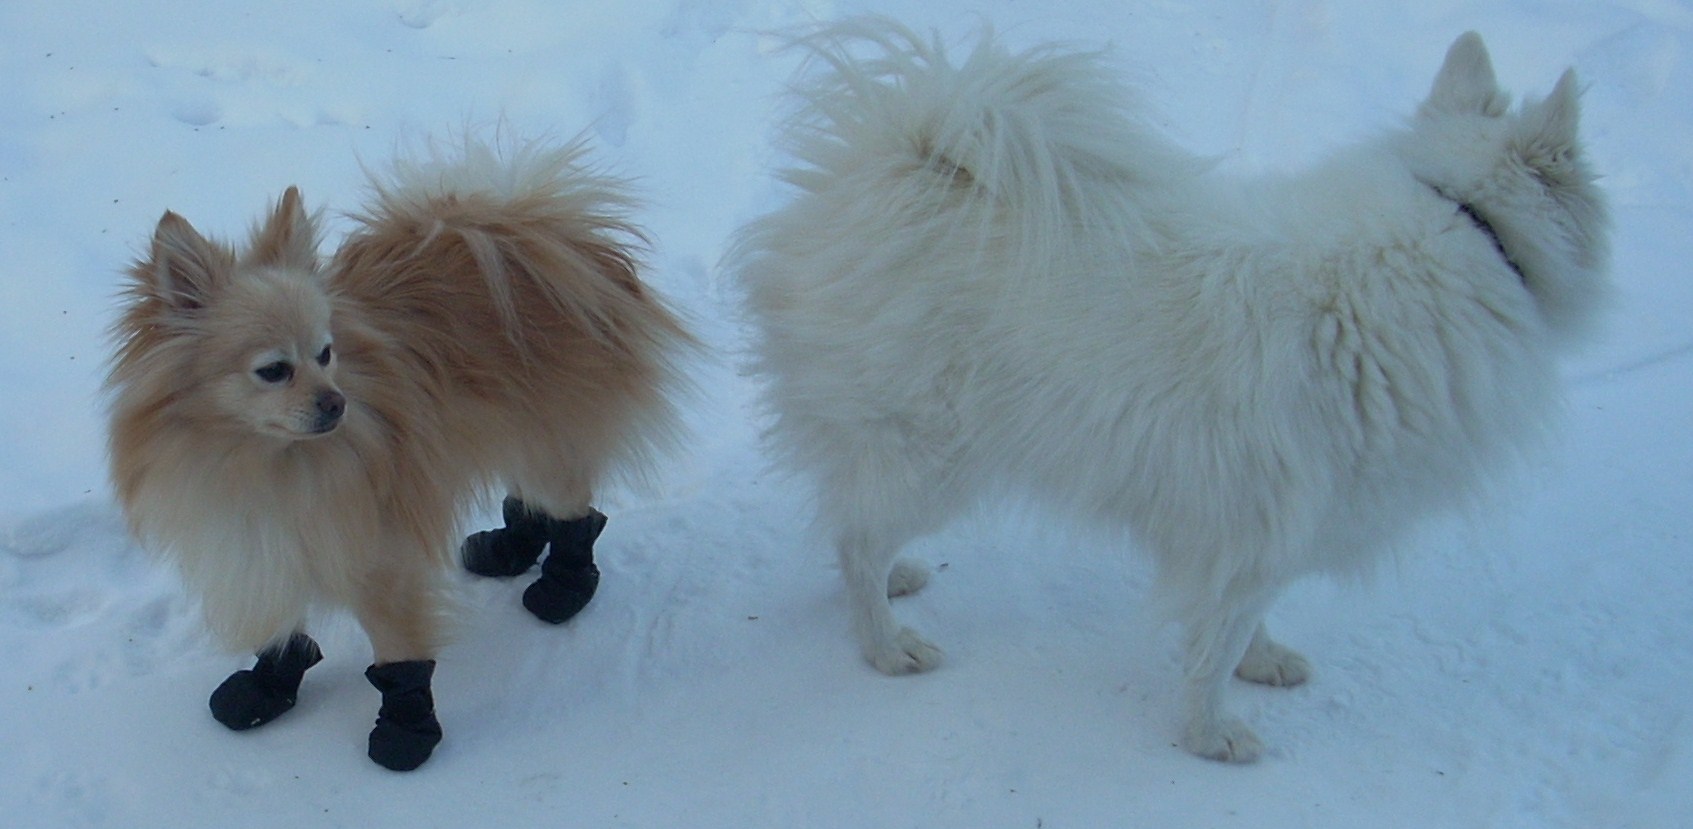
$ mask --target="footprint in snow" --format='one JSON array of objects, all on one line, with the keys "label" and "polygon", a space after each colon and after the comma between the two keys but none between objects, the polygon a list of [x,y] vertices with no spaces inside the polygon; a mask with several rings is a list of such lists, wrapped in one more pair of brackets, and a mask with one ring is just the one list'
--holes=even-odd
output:
[{"label": "footprint in snow", "polygon": [[64,818],[63,822],[53,821],[43,825],[94,825],[106,822],[112,810],[109,783],[103,777],[79,770],[54,770],[40,775],[35,779],[30,796],[35,808],[29,810],[37,819],[52,813]]},{"label": "footprint in snow", "polygon": [[222,109],[216,102],[209,100],[181,102],[171,108],[171,116],[177,120],[190,126],[207,126],[217,122],[222,116]]},{"label": "footprint in snow", "polygon": [[197,128],[218,124],[229,126],[282,122],[301,127],[355,122],[359,106],[341,99],[345,92],[321,73],[318,63],[290,54],[256,46],[227,45],[212,47],[153,47],[146,52],[148,63],[158,71],[156,79],[170,116],[186,125]]},{"label": "footprint in snow", "polygon": [[628,129],[634,120],[633,103],[636,95],[633,80],[626,66],[615,63],[604,72],[595,91],[590,99],[591,105],[600,115],[594,120],[592,128],[603,143],[611,147],[621,147],[627,139]]},{"label": "footprint in snow", "polygon": [[100,616],[107,604],[106,595],[101,591],[82,588],[11,596],[0,603],[0,618],[13,627],[41,629],[59,629],[83,624]]},{"label": "footprint in snow", "polygon": [[411,2],[399,2],[395,4],[395,13],[398,20],[407,27],[418,30],[429,28],[442,18],[463,11],[453,4],[436,0],[415,0]]}]

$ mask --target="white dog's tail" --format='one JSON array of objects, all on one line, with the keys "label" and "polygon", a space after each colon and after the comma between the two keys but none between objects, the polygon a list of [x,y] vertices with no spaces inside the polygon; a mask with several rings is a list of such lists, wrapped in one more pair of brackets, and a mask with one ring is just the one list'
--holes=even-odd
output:
[{"label": "white dog's tail", "polygon": [[837,202],[854,200],[842,188],[877,198],[878,205],[859,198],[862,209],[882,212],[882,223],[906,222],[905,232],[920,232],[939,220],[955,231],[968,228],[982,235],[981,255],[1013,256],[1035,267],[1050,267],[1053,255],[1072,251],[1075,233],[1139,235],[1142,225],[1138,188],[1165,186],[1194,174],[1203,166],[1148,127],[1134,97],[1103,64],[1099,53],[1040,48],[1013,54],[986,30],[963,62],[954,66],[937,34],[928,40],[895,22],[867,17],[831,25],[795,39],[823,67],[799,86],[802,107],[785,132],[785,147],[804,166],[785,172],[787,181]]}]

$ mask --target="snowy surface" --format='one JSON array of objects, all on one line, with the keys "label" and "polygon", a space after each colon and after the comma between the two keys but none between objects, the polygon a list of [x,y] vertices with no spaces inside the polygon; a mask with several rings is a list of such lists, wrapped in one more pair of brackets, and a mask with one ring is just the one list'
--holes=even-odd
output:
[{"label": "snowy surface", "polygon": [[[5,0],[0,3],[0,696],[0,827],[613,826],[654,827],[1683,827],[1693,825],[1693,254],[1693,6],[1672,0],[1432,0],[1420,3],[1120,0],[404,0],[223,3],[200,0]],[[857,657],[830,554],[804,532],[804,494],[764,470],[751,383],[735,367],[743,330],[717,262],[734,227],[776,203],[768,128],[795,60],[757,32],[869,10],[961,37],[986,20],[1019,45],[1054,39],[1110,48],[1185,143],[1243,171],[1297,164],[1409,114],[1455,34],[1481,30],[1509,89],[1542,92],[1572,63],[1588,85],[1584,131],[1615,206],[1617,304],[1604,337],[1572,359],[1565,437],[1493,505],[1428,527],[1380,579],[1365,585],[1301,584],[1270,614],[1280,636],[1312,657],[1318,676],[1298,690],[1232,687],[1233,702],[1271,746],[1257,765],[1225,768],[1175,749],[1175,638],[1144,611],[1149,574],[1135,556],[1043,515],[996,509],[924,542],[916,552],[942,568],[927,591],[899,608],[949,651],[947,665],[928,676],[887,679]],[[207,715],[206,693],[246,659],[213,649],[174,580],[127,540],[105,483],[99,386],[118,275],[167,206],[216,234],[236,235],[289,183],[332,212],[355,206],[361,168],[424,136],[500,119],[522,134],[593,135],[600,160],[640,181],[655,242],[648,278],[684,306],[717,356],[699,364],[693,443],[653,491],[606,493],[602,594],[576,622],[548,629],[518,607],[522,582],[462,582],[463,630],[442,656],[435,693],[448,736],[428,766],[407,776],[383,771],[362,756],[377,697],[361,676],[369,648],[350,621],[319,629],[328,660],[308,675],[297,710],[259,732],[231,734]]]}]

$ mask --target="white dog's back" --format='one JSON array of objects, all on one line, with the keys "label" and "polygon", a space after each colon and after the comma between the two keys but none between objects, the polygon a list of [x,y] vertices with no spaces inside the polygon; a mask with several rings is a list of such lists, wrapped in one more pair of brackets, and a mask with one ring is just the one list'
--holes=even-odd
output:
[{"label": "white dog's back", "polygon": [[[1545,103],[1508,118],[1481,89],[1497,93],[1478,38],[1460,39],[1423,113],[1407,132],[1351,151],[1298,178],[1243,184],[1221,181],[1148,130],[1096,57],[1041,50],[1013,55],[987,37],[956,67],[941,48],[891,24],[854,21],[803,41],[829,69],[804,92],[806,107],[786,137],[801,166],[785,175],[801,192],[790,206],[753,224],[742,238],[741,269],[761,331],[758,366],[769,377],[774,443],[784,462],[817,482],[820,526],[837,543],[867,658],[887,673],[923,670],[939,660],[934,647],[894,620],[884,597],[894,556],[909,538],[939,527],[990,487],[1008,483],[1134,532],[1159,563],[1165,592],[1188,628],[1189,749],[1221,759],[1250,759],[1259,749],[1250,731],[1220,710],[1221,686],[1231,671],[1270,684],[1295,684],[1309,671],[1302,658],[1269,640],[1259,619],[1281,586],[1307,572],[1361,565],[1414,518],[1472,494],[1488,465],[1531,444],[1548,419],[1555,388],[1550,352],[1556,285],[1601,284],[1603,209],[1576,152],[1571,79]],[[1455,118],[1487,137],[1438,170],[1423,145],[1441,140]],[[1557,170],[1520,149],[1557,144]],[[1558,180],[1559,194],[1529,193],[1535,179]],[[1533,240],[1548,236],[1569,248],[1547,252]]]}]

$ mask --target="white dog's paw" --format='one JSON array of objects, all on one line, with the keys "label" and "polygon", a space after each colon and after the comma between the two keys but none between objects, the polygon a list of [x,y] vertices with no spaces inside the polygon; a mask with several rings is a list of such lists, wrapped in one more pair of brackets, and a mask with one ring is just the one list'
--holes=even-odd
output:
[{"label": "white dog's paw", "polygon": [[1312,668],[1308,660],[1298,652],[1271,641],[1266,647],[1249,649],[1235,670],[1236,676],[1247,681],[1278,687],[1292,687],[1306,682],[1312,674]]},{"label": "white dog's paw", "polygon": [[908,627],[902,627],[895,637],[868,650],[867,658],[882,674],[899,675],[924,672],[938,666],[942,660],[942,651]]},{"label": "white dog's paw", "polygon": [[1206,759],[1234,763],[1247,763],[1255,761],[1262,753],[1263,744],[1250,727],[1236,717],[1226,715],[1218,718],[1191,722],[1183,739],[1183,747],[1191,753]]},{"label": "white dog's paw", "polygon": [[888,580],[887,595],[891,598],[914,594],[926,586],[930,577],[930,571],[924,564],[910,559],[901,558],[894,562]]}]

